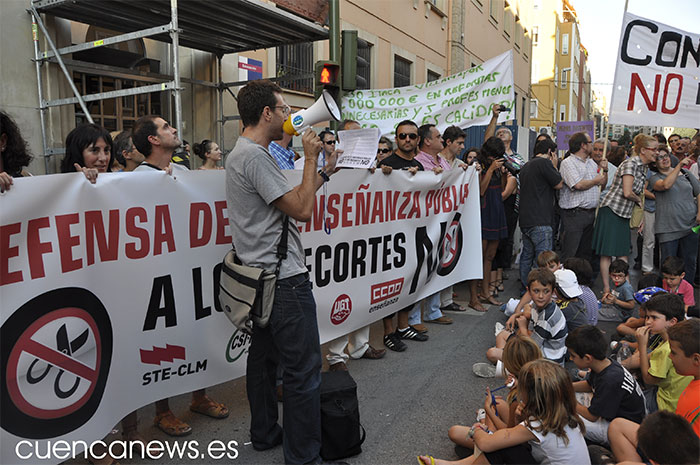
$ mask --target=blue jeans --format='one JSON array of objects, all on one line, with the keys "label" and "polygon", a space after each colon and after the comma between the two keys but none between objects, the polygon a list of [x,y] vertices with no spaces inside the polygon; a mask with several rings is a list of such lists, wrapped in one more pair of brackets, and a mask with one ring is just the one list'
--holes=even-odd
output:
[{"label": "blue jeans", "polygon": [[426,320],[433,320],[442,317],[443,315],[440,309],[440,292],[437,292],[421,301],[417,302],[411,310],[409,314],[409,325],[421,324],[421,304],[424,300],[428,307],[428,314],[423,318]]},{"label": "blue jeans", "polygon": [[[266,450],[283,442],[284,460],[288,464],[320,463],[321,428],[320,407],[321,355],[315,303],[308,272],[277,281],[273,307],[269,323],[266,328],[254,328],[247,360],[246,377],[247,394],[251,412],[251,441],[256,450]],[[278,423],[278,410],[275,385],[278,362],[283,369],[284,399],[283,418],[284,430]]]},{"label": "blue jeans", "polygon": [[698,241],[698,236],[690,230],[687,235],[679,239],[660,243],[660,264],[669,256],[679,256],[683,259],[685,266],[685,280],[692,284],[694,282],[697,265]]},{"label": "blue jeans", "polygon": [[527,287],[527,278],[529,273],[532,269],[538,255],[542,252],[548,250],[553,250],[553,230],[551,226],[533,226],[531,227],[521,228],[522,238],[522,249],[519,267],[521,283],[523,287]]}]

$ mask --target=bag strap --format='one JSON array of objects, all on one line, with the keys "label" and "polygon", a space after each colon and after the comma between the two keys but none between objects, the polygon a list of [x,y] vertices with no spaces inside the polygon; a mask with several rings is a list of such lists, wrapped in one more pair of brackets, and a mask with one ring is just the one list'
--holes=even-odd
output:
[{"label": "bag strap", "polygon": [[277,265],[275,271],[275,275],[279,275],[279,270],[281,266],[282,261],[287,257],[288,247],[289,221],[289,216],[286,214],[283,223],[283,229],[279,243],[277,249],[276,255],[278,259]]}]

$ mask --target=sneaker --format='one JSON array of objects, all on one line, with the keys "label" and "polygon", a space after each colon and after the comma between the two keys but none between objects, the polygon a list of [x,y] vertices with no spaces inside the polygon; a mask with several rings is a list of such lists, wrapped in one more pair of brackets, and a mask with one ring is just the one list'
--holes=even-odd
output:
[{"label": "sneaker", "polygon": [[413,329],[409,325],[409,327],[403,330],[398,329],[395,333],[399,338],[404,339],[419,341],[423,342],[429,339],[429,335],[419,333]]},{"label": "sneaker", "polygon": [[479,362],[472,365],[473,373],[479,377],[486,378],[494,378],[496,375],[496,367],[490,363]]},{"label": "sneaker", "polygon": [[405,351],[407,347],[405,343],[403,343],[400,339],[395,333],[388,334],[390,335],[385,335],[383,341],[385,346],[389,349],[393,351],[401,352]]}]

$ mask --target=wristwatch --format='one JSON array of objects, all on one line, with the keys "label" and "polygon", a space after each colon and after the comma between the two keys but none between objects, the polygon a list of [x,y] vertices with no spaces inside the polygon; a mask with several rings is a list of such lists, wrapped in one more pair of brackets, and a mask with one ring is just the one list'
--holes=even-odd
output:
[{"label": "wristwatch", "polygon": [[324,183],[330,181],[330,177],[328,175],[324,170],[320,169],[319,171],[318,169],[318,173],[322,178],[324,182]]}]

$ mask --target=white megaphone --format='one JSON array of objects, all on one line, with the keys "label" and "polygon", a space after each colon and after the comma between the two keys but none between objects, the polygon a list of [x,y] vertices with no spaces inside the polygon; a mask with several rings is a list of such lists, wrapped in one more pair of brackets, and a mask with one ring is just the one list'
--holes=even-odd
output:
[{"label": "white megaphone", "polygon": [[284,132],[291,135],[298,135],[308,128],[317,123],[324,121],[332,120],[339,121],[341,117],[341,112],[336,102],[331,95],[324,89],[321,96],[310,108],[300,110],[290,115],[283,125]]}]

